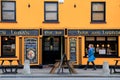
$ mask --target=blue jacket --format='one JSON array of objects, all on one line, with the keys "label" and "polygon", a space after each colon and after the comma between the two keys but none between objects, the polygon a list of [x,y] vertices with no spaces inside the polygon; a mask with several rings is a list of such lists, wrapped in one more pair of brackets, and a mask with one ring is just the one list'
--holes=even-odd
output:
[{"label": "blue jacket", "polygon": [[93,48],[89,48],[88,53],[88,61],[91,62],[95,60],[94,53],[95,53],[95,49]]}]

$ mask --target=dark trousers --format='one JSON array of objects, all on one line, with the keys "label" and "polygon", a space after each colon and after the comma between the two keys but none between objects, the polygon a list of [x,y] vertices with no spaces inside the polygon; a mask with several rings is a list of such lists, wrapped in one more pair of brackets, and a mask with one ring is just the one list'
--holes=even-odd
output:
[{"label": "dark trousers", "polygon": [[[87,62],[87,66],[86,64],[85,70],[87,70],[88,67],[90,62],[88,60]],[[93,69],[96,70],[96,67],[93,61],[91,62],[93,66]]]}]

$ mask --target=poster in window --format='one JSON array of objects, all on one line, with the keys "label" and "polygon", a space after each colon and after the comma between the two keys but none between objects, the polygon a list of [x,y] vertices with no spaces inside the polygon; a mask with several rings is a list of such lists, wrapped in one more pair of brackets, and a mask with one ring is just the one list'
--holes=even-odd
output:
[{"label": "poster in window", "polygon": [[70,60],[72,61],[76,61],[76,38],[71,38],[70,41]]},{"label": "poster in window", "polygon": [[30,60],[30,63],[33,64],[38,63],[38,57],[37,59],[38,53],[37,55],[38,51],[37,53],[38,48],[37,50],[37,45],[38,41],[37,43],[37,38],[25,38],[25,60]]},{"label": "poster in window", "polygon": [[15,44],[12,44],[11,47],[11,49],[15,49]]},{"label": "poster in window", "polygon": [[104,49],[99,49],[99,54],[106,54],[106,50]]}]

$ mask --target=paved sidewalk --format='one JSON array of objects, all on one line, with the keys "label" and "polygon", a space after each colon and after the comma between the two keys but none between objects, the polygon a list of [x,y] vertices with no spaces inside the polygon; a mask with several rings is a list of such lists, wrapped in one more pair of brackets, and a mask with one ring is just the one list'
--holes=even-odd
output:
[{"label": "paved sidewalk", "polygon": [[[18,69],[18,73],[16,74],[2,74],[2,70],[0,70],[0,77],[23,77],[27,76],[32,77],[120,77],[120,73],[116,73],[108,75],[103,75],[102,70],[103,69],[100,69],[94,70],[90,68],[90,69],[85,70],[80,68],[79,70],[79,68],[75,68],[75,69],[77,72],[77,74],[70,74],[68,70],[69,69],[64,69],[64,73],[56,74],[58,73],[52,74],[49,73],[51,69],[52,68],[42,68],[40,69],[31,69],[31,74],[25,74],[23,73],[23,69]],[[57,70],[56,71],[57,73]]]}]

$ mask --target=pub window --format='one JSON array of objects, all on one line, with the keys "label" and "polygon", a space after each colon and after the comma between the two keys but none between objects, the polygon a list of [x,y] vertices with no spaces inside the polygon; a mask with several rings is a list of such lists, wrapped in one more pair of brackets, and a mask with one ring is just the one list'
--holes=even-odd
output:
[{"label": "pub window", "polygon": [[14,1],[2,1],[1,4],[1,21],[6,21],[4,22],[11,21],[16,21],[16,2]]},{"label": "pub window", "polygon": [[95,37],[86,37],[86,41],[94,41],[95,39]]},{"label": "pub window", "polygon": [[59,51],[59,45],[60,47],[59,43],[59,41],[60,43],[59,38],[52,37],[48,37],[46,38],[45,39],[44,46],[44,50],[47,51]]},{"label": "pub window", "polygon": [[99,41],[105,41],[105,37],[96,37],[96,40]]},{"label": "pub window", "polygon": [[15,48],[16,50],[15,41],[15,36],[2,36],[1,39],[1,57],[15,57]]},{"label": "pub window", "polygon": [[59,38],[53,38],[53,50],[55,51],[59,51]]},{"label": "pub window", "polygon": [[91,7],[91,22],[105,22],[105,2],[92,2]]},{"label": "pub window", "polygon": [[58,22],[58,2],[45,2],[44,7],[44,21],[47,22]]},{"label": "pub window", "polygon": [[105,36],[106,37],[101,36],[103,37],[99,36],[100,37],[95,36],[93,41],[93,39],[92,40],[88,40],[89,38],[93,38],[92,37],[86,37],[85,40],[85,53],[86,51],[85,56],[87,56],[88,45],[91,44],[93,44],[95,49],[95,56],[98,57],[118,57],[118,38],[116,37],[109,36],[111,37],[107,36],[109,37]]}]

